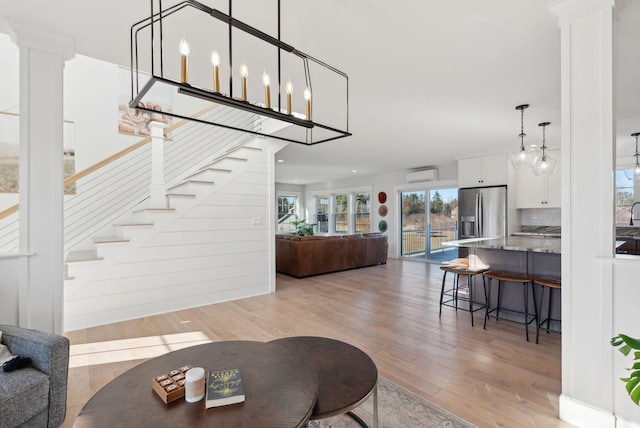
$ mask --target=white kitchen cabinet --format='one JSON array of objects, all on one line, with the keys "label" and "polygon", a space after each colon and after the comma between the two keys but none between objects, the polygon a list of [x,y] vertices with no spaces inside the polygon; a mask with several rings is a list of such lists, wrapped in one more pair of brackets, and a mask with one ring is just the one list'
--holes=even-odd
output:
[{"label": "white kitchen cabinet", "polygon": [[463,159],[458,160],[458,184],[460,188],[501,185],[506,185],[508,176],[507,171],[508,166],[506,153]]},{"label": "white kitchen cabinet", "polygon": [[560,172],[561,154],[560,150],[547,150],[548,155],[555,159],[558,166],[555,172],[550,176],[536,176],[530,168],[517,169],[517,179],[516,204],[517,208],[561,208],[561,174]]}]

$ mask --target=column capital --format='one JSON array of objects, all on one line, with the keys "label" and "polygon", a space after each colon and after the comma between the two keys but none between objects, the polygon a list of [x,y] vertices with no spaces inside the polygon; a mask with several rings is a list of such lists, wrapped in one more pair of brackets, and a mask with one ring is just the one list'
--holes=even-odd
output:
[{"label": "column capital", "polygon": [[560,25],[580,19],[605,9],[614,7],[615,0],[553,0],[547,4],[547,9],[556,16],[558,16]]},{"label": "column capital", "polygon": [[22,21],[9,17],[5,17],[11,39],[19,47],[28,47],[59,56],[65,61],[73,59],[75,55],[75,40],[73,37],[50,30],[36,24]]}]

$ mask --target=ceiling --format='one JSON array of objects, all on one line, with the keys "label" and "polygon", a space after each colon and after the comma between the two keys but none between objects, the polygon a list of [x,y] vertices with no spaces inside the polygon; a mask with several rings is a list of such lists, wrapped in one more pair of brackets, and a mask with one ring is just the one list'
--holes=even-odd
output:
[{"label": "ceiling", "polygon": [[[470,0],[432,1],[402,0],[398,2],[375,0],[282,0],[282,41],[349,74],[349,129],[353,136],[314,146],[291,144],[278,153],[277,182],[304,184],[348,178],[358,175],[380,174],[454,162],[456,158],[475,154],[508,150],[519,142],[520,117],[514,106],[528,102],[524,125],[530,143],[540,143],[541,131],[537,124],[546,121],[552,122],[546,131],[548,146],[560,147],[560,31],[556,17],[546,9],[547,0]],[[130,64],[129,31],[133,23],[149,15],[149,1],[113,0],[106,2],[79,0],[0,0],[0,11],[6,17],[30,23],[74,37],[77,53],[126,66]],[[628,134],[640,130],[638,92],[640,70],[637,49],[640,31],[636,29],[640,11],[640,1],[617,0],[618,78],[617,111],[619,152],[632,154],[634,141]],[[274,33],[276,0],[234,0],[233,16],[264,31]],[[228,1],[200,0],[204,4],[228,13]],[[164,7],[178,2],[163,0]],[[8,32],[2,21],[0,31]]]}]

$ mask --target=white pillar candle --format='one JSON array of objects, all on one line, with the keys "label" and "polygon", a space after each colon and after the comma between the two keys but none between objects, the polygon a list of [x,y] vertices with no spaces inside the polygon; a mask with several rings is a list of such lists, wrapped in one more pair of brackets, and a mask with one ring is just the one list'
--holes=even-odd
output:
[{"label": "white pillar candle", "polygon": [[197,402],[204,398],[205,392],[205,372],[203,368],[199,367],[195,367],[186,372],[185,377],[185,400],[190,403]]}]

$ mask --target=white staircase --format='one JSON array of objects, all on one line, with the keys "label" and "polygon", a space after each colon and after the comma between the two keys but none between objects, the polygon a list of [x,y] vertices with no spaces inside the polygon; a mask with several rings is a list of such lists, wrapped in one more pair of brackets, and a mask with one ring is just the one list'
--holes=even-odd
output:
[{"label": "white staircase", "polygon": [[[194,306],[212,297],[197,297],[216,293],[215,301],[232,299],[237,284],[226,284],[224,271],[238,265],[250,275],[253,270],[264,278],[265,261],[262,253],[259,269],[241,261],[248,254],[256,250],[256,246],[268,253],[268,199],[267,177],[269,154],[263,151],[264,140],[255,138],[250,143],[211,161],[205,162],[166,191],[166,207],[148,208],[146,200],[86,242],[69,251],[65,261],[65,330],[72,330],[115,320],[132,318],[141,313],[158,313],[165,310],[173,292],[180,294],[180,286],[199,282],[202,289],[179,306],[183,307]],[[208,268],[186,259],[209,260],[223,269],[221,277],[218,272],[210,272],[213,282],[192,273]],[[263,283],[259,288],[253,279],[246,286],[256,288],[255,295],[267,292]],[[173,279],[158,288],[158,284],[169,277]],[[199,233],[208,237],[199,242]],[[176,260],[183,258],[185,263],[181,266]],[[209,290],[202,283],[209,283]],[[225,226],[216,229],[217,224]]]}]

